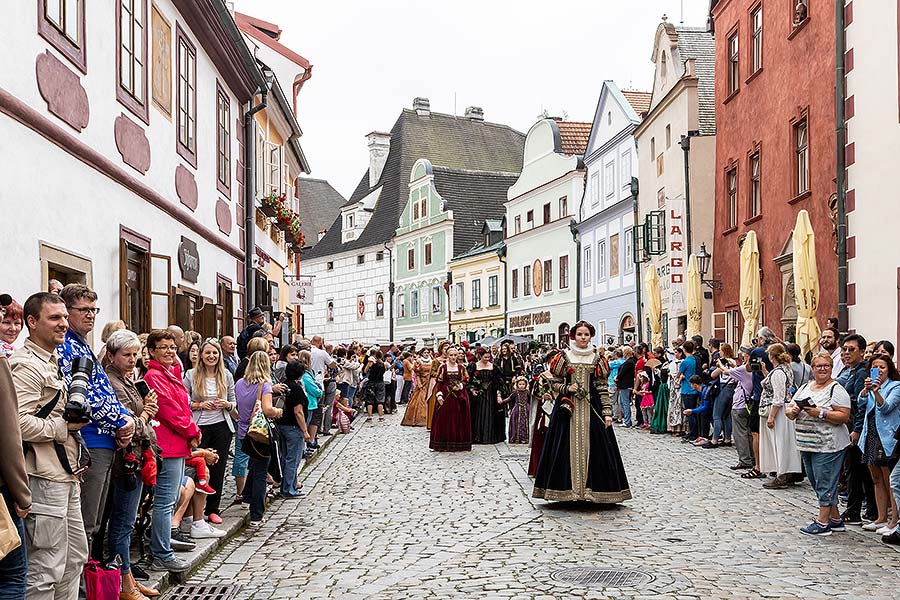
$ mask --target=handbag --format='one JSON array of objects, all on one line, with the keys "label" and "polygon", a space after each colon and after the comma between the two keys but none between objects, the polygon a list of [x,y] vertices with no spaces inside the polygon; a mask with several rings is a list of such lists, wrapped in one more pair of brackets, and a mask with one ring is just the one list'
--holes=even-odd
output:
[{"label": "handbag", "polygon": [[105,569],[96,560],[89,560],[87,565],[84,569],[84,575],[86,596],[87,600],[118,600],[120,595],[121,577],[120,569]]},{"label": "handbag", "polygon": [[247,436],[257,442],[263,444],[268,444],[270,439],[270,424],[263,412],[261,404],[262,391],[264,384],[260,383],[258,389],[255,407],[251,417],[248,429]]},{"label": "handbag", "polygon": [[22,542],[17,527],[13,521],[4,497],[0,494],[0,559],[4,558],[10,553],[21,546]]}]

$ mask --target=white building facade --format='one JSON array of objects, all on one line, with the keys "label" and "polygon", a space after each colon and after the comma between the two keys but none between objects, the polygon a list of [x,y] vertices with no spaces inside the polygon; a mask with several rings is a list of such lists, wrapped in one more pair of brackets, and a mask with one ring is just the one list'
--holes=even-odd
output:
[{"label": "white building facade", "polygon": [[[632,133],[640,123],[640,116],[613,81],[606,80],[602,87],[586,152],[587,187],[577,215],[580,252],[580,317],[595,325],[597,334],[593,343],[603,345],[627,343],[636,340],[638,315],[634,255],[634,223],[635,199],[632,194],[632,178],[637,176],[637,147]],[[636,98],[649,101],[649,94],[630,92]]]},{"label": "white building facade", "polygon": [[0,4],[0,49],[6,59],[0,89],[0,137],[8,142],[0,170],[5,183],[0,194],[0,207],[16,224],[8,229],[2,280],[18,301],[46,287],[49,279],[87,284],[97,290],[102,322],[119,318],[138,332],[175,323],[211,336],[232,332],[240,326],[245,254],[241,232],[244,170],[238,168],[242,147],[241,118],[258,88],[266,83],[230,16],[211,5],[179,0],[137,0],[132,14],[123,14],[122,2],[64,0],[66,20],[45,0],[10,2]]},{"label": "white building facade", "polygon": [[577,284],[576,245],[572,231],[573,207],[584,194],[584,173],[582,157],[591,125],[544,119],[531,127],[526,137],[522,174],[509,190],[506,206],[507,282],[507,333],[531,338],[552,346],[566,345],[569,327],[577,321]]}]

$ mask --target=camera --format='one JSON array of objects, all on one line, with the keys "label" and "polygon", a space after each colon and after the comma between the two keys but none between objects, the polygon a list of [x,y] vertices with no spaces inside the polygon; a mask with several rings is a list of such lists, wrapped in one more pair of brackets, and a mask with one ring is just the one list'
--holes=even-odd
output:
[{"label": "camera", "polygon": [[753,373],[757,373],[762,371],[761,358],[759,357],[751,357],[748,362],[748,366],[747,370]]},{"label": "camera", "polygon": [[94,365],[93,360],[87,356],[82,356],[72,360],[71,371],[71,381],[68,391],[68,398],[63,411],[63,419],[69,423],[90,423],[92,413],[90,405],[86,397],[87,390]]}]

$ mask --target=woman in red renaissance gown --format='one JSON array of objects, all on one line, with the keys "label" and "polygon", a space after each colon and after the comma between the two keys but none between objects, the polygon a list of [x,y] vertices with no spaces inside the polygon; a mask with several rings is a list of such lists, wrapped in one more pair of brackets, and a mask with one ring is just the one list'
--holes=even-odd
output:
[{"label": "woman in red renaissance gown", "polygon": [[467,373],[465,368],[457,362],[458,350],[451,346],[447,351],[447,360],[439,369],[436,376],[436,404],[431,428],[430,449],[437,451],[469,451],[472,446],[472,435],[469,397],[466,389]]}]

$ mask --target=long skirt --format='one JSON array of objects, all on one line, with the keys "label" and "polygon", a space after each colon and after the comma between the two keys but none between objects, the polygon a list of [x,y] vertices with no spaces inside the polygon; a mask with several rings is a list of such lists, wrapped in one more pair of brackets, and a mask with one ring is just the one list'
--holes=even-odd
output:
[{"label": "long skirt", "polygon": [[409,400],[402,420],[400,425],[407,426],[422,427],[426,426],[427,420],[428,404],[427,393],[430,382],[426,381],[415,389]]},{"label": "long skirt", "polygon": [[472,435],[469,399],[466,390],[445,394],[443,404],[435,407],[430,436],[430,449],[437,451],[467,451],[472,449]]},{"label": "long skirt", "polygon": [[528,422],[530,410],[530,403],[525,401],[520,402],[516,400],[510,412],[508,430],[508,443],[525,444],[529,442]]},{"label": "long skirt", "polygon": [[667,431],[675,433],[679,433],[683,431],[684,415],[679,384],[672,384],[669,388],[669,392],[668,423]]},{"label": "long skirt", "polygon": [[801,473],[801,457],[796,445],[795,427],[794,422],[787,418],[782,407],[775,418],[775,425],[772,430],[767,427],[767,417],[760,416],[760,468],[763,473],[774,472],[778,475],[789,473]]},{"label": "long skirt", "polygon": [[472,428],[472,443],[477,444],[494,444],[504,441],[506,437],[505,427],[506,423],[505,406],[496,402],[495,397],[489,392],[469,393]]},{"label": "long skirt", "polygon": [[655,433],[666,433],[668,426],[669,394],[669,389],[666,382],[661,382],[659,386],[655,402],[653,419],[651,425],[651,431]]},{"label": "long skirt", "polygon": [[556,501],[587,501],[599,503],[619,503],[632,497],[613,428],[606,426],[602,415],[602,408],[599,399],[576,401],[574,412],[568,410],[558,398],[551,416],[535,478],[533,497]]},{"label": "long skirt", "polygon": [[436,384],[433,380],[426,390],[427,411],[426,414],[426,428],[430,430],[433,424],[433,420],[436,404]]}]

